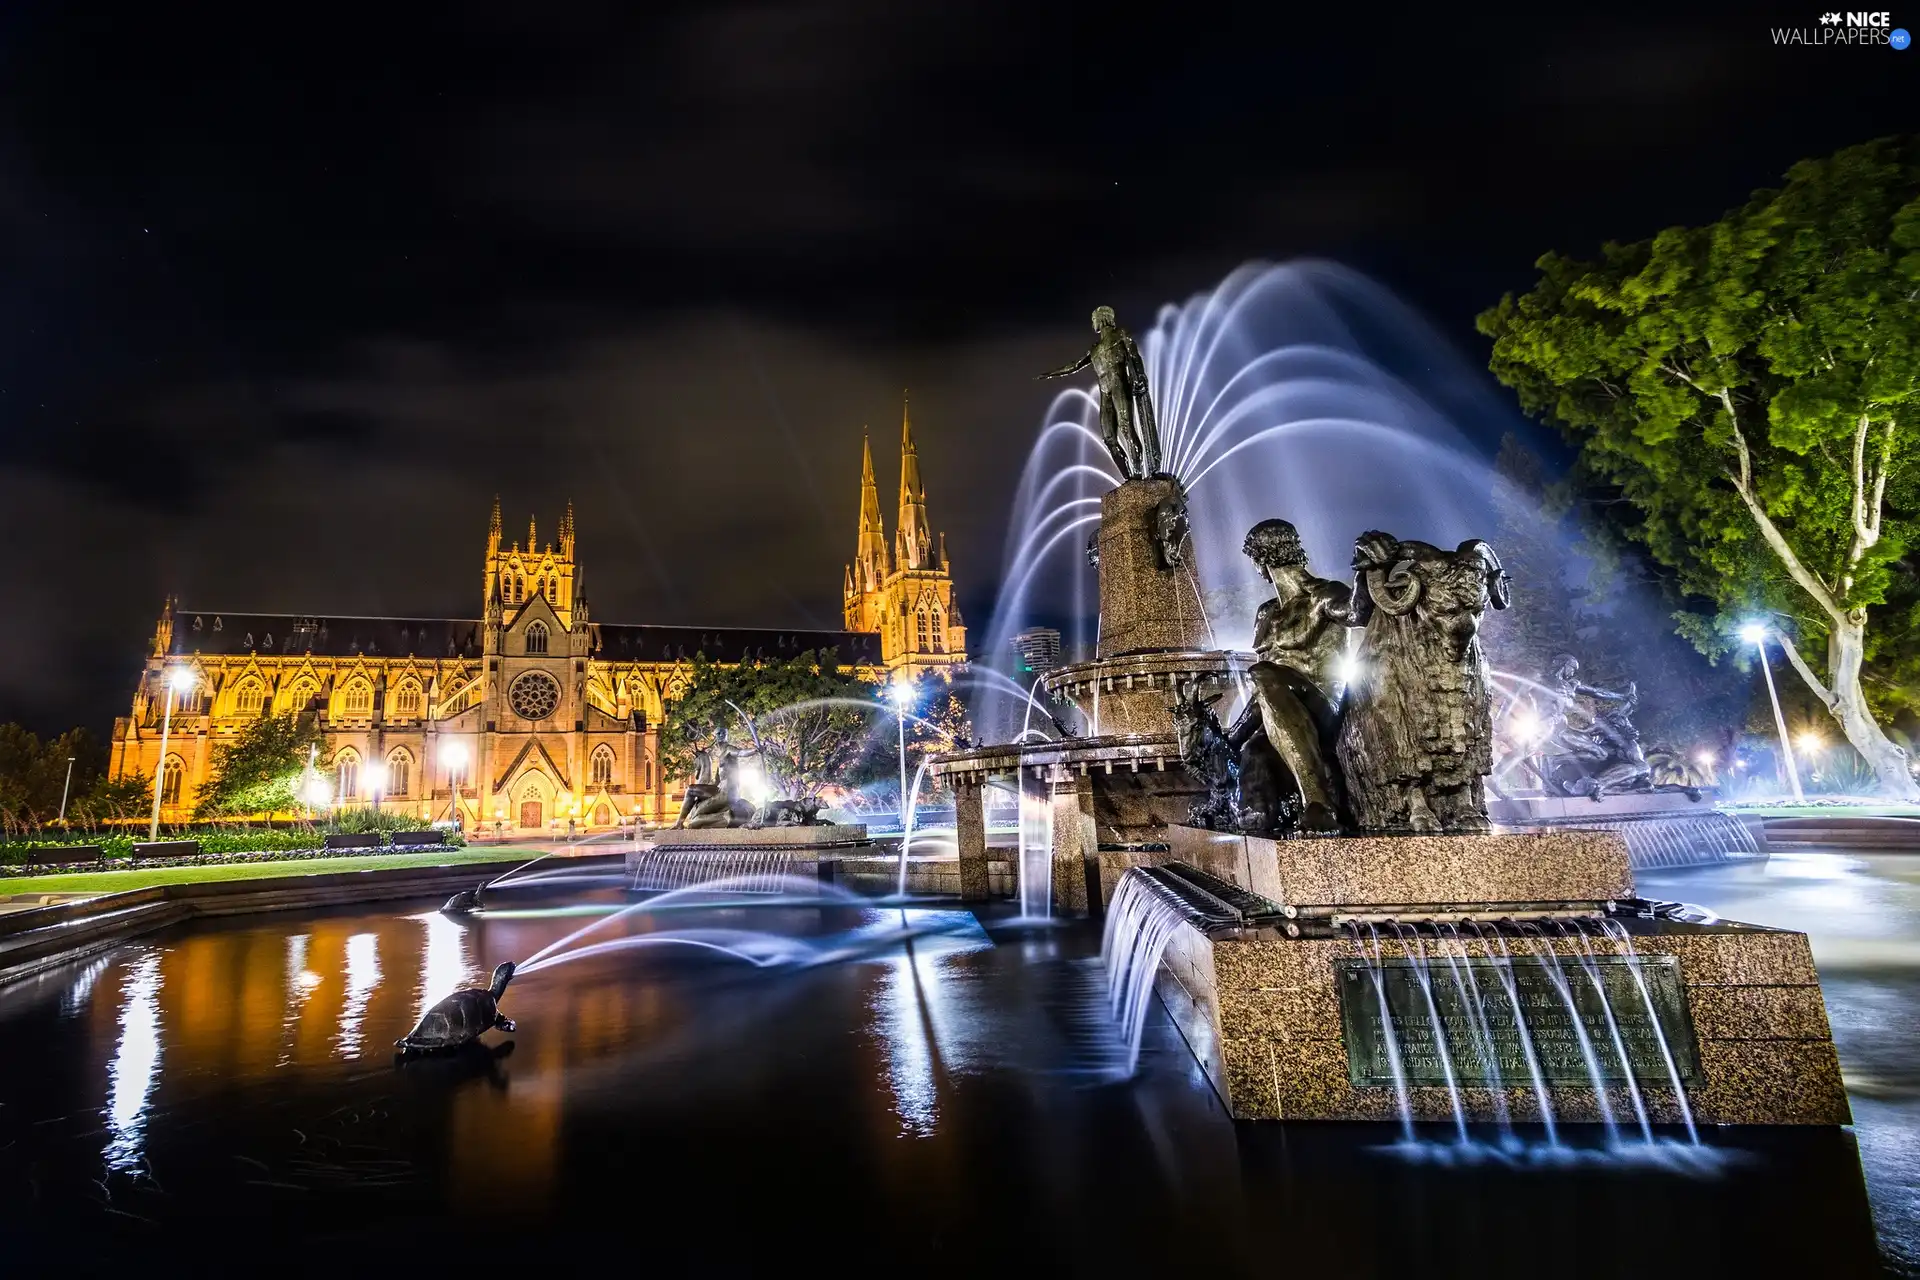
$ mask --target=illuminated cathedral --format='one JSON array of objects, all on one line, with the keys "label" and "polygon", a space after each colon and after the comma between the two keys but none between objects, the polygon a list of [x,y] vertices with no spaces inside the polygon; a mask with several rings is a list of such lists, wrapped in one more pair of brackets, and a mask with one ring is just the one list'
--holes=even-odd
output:
[{"label": "illuminated cathedral", "polygon": [[846,573],[844,631],[603,623],[592,619],[576,555],[575,520],[570,504],[554,539],[543,544],[530,521],[525,542],[505,540],[497,498],[486,535],[481,617],[461,619],[268,615],[185,608],[170,599],[159,620],[129,714],[115,720],[110,775],[155,774],[167,722],[166,769],[159,776],[164,821],[187,821],[217,748],[260,715],[312,711],[320,717],[338,805],[379,803],[427,818],[524,832],[672,821],[685,787],[660,767],[659,732],[664,710],[690,675],[694,656],[731,664],[835,649],[841,664],[876,682],[947,673],[967,659],[944,547],[931,533],[910,428],[903,423],[900,529],[888,554],[869,448],[863,469],[858,560]]}]

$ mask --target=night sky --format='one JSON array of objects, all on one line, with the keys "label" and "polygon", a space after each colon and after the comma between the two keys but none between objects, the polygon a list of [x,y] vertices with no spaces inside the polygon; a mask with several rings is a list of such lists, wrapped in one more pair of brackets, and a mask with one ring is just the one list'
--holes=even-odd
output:
[{"label": "night sky", "polygon": [[1534,5],[1512,17],[1346,5],[1170,6],[1134,23],[1127,5],[870,3],[373,6],[33,5],[0,5],[0,585],[0,719],[104,730],[125,704],[163,595],[212,610],[475,616],[488,503],[501,494],[510,538],[537,511],[544,540],[571,496],[594,616],[609,621],[838,626],[841,566],[853,550],[861,426],[870,424],[890,528],[901,387],[910,387],[934,527],[946,529],[970,623],[983,635],[1014,480],[1053,388],[1030,379],[1085,349],[1090,306],[1107,301],[1133,329],[1248,258],[1335,257],[1371,273],[1417,304],[1481,368],[1472,314],[1529,278],[1534,257],[1711,218],[1799,158],[1917,125],[1920,51],[1775,49],[1767,27],[1816,24],[1818,8],[1686,5],[1649,11]]}]

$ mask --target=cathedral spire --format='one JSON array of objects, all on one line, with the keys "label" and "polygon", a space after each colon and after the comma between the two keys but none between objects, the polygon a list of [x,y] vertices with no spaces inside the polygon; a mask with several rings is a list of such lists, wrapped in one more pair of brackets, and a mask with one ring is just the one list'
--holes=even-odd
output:
[{"label": "cathedral spire", "polygon": [[929,566],[933,541],[925,505],[925,491],[920,472],[916,449],[912,440],[909,403],[903,391],[902,453],[897,538],[899,568],[920,568]]},{"label": "cathedral spire", "polygon": [[529,531],[526,545],[529,554],[538,554],[537,529],[537,523],[535,517],[530,514],[529,525]]},{"label": "cathedral spire", "polygon": [[573,505],[569,499],[560,527],[560,550],[563,557],[572,558],[574,552],[575,530],[575,521]]},{"label": "cathedral spire", "polygon": [[870,440],[863,435],[863,455],[861,489],[861,504],[855,567],[855,575],[863,589],[872,590],[888,572],[885,534],[871,454]]},{"label": "cathedral spire", "polygon": [[497,550],[502,532],[502,524],[500,499],[497,493],[493,498],[489,527],[489,552]]}]

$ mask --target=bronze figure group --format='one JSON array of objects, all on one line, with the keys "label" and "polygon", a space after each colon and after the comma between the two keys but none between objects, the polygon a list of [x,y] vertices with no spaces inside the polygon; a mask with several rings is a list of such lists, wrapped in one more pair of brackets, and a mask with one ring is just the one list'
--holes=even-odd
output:
[{"label": "bronze figure group", "polygon": [[[1477,631],[1484,611],[1510,604],[1509,579],[1489,544],[1475,538],[1450,551],[1374,530],[1356,539],[1352,585],[1312,575],[1296,527],[1276,518],[1251,529],[1243,549],[1276,592],[1257,612],[1249,696],[1241,716],[1212,746],[1213,711],[1192,690],[1184,691],[1173,709],[1183,751],[1209,790],[1194,819],[1262,834],[1290,829],[1311,835],[1349,830],[1476,833],[1488,830],[1485,785],[1493,750],[1489,679]],[[1348,636],[1359,628],[1359,644],[1349,653]]]}]

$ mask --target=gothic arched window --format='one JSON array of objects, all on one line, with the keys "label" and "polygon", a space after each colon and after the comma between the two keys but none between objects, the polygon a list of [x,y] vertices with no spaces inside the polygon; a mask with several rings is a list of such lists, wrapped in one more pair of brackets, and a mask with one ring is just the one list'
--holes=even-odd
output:
[{"label": "gothic arched window", "polygon": [[525,633],[526,649],[527,654],[547,654],[549,633],[544,623],[536,620],[529,625]]},{"label": "gothic arched window", "polygon": [[248,679],[239,688],[235,700],[236,712],[241,715],[257,716],[261,713],[265,699],[265,688],[258,680]]},{"label": "gothic arched window", "polygon": [[557,605],[557,579],[553,578],[547,578],[545,585],[545,591],[546,597],[549,603]]},{"label": "gothic arched window", "polygon": [[945,623],[944,612],[936,605],[931,614],[932,624],[932,651],[937,652],[945,652]]},{"label": "gothic arched window", "polygon": [[931,651],[932,646],[930,617],[928,611],[923,607],[917,613],[917,650],[921,652]]},{"label": "gothic arched window", "polygon": [[335,757],[334,764],[336,775],[336,789],[339,800],[343,802],[359,795],[360,764],[357,754],[350,749],[344,749]]},{"label": "gothic arched window", "polygon": [[346,715],[369,715],[372,709],[373,692],[370,684],[357,679],[346,688],[343,699],[343,709]]},{"label": "gothic arched window", "polygon": [[413,718],[419,717],[421,711],[422,695],[419,685],[410,681],[400,688],[395,698],[394,712],[398,717]]},{"label": "gothic arched window", "polygon": [[177,806],[180,802],[182,782],[184,774],[184,761],[179,755],[169,753],[164,762],[161,783],[161,801],[164,806]]},{"label": "gothic arched window", "polygon": [[412,757],[406,749],[395,749],[389,756],[387,763],[387,794],[392,797],[405,797],[409,795],[412,767]]},{"label": "gothic arched window", "polygon": [[606,788],[612,786],[615,761],[611,748],[603,744],[595,749],[591,759],[591,785],[597,788]]}]

